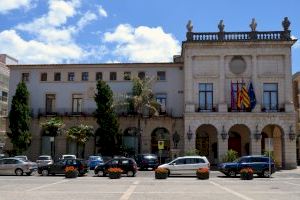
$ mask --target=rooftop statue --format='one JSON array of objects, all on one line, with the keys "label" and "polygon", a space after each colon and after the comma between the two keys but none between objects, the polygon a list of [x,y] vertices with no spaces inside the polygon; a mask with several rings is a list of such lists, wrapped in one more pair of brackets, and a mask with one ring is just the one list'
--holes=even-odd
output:
[{"label": "rooftop statue", "polygon": [[284,31],[288,31],[289,29],[290,24],[291,24],[288,18],[289,17],[285,17],[283,21],[282,20],[282,25],[284,29]]},{"label": "rooftop statue", "polygon": [[192,32],[193,30],[193,25],[191,20],[189,20],[186,26],[188,32]]},{"label": "rooftop statue", "polygon": [[251,24],[249,25],[251,29],[252,32],[255,32],[256,31],[257,23],[255,19],[256,18],[252,18]]},{"label": "rooftop statue", "polygon": [[219,32],[224,32],[224,28],[225,26],[222,19],[221,21],[220,19],[219,25],[218,23]]}]

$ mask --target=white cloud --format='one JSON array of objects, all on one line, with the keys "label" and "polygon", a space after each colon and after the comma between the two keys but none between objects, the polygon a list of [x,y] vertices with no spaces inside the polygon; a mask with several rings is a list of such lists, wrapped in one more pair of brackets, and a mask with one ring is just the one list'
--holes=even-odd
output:
[{"label": "white cloud", "polygon": [[73,43],[65,45],[53,44],[49,44],[33,40],[26,41],[17,34],[15,30],[7,30],[0,33],[0,52],[4,52],[18,59],[22,63],[58,63],[65,62],[67,63],[73,60],[77,60],[86,53],[80,48],[80,47]]},{"label": "white cloud", "polygon": [[103,17],[108,17],[107,11],[100,5],[98,8],[99,15]]},{"label": "white cloud", "polygon": [[108,32],[104,34],[104,42],[116,43],[115,49],[113,52],[114,56],[119,56],[126,60],[124,61],[137,62],[165,62],[172,61],[173,55],[180,53],[180,45],[178,41],[169,33],[165,33],[161,27],[157,27],[153,28],[145,26],[140,26],[135,28],[128,24],[120,24],[115,30],[114,32]]},{"label": "white cloud", "polygon": [[10,11],[17,9],[23,8],[27,9],[33,6],[32,3],[33,0],[1,0],[0,3],[0,12],[1,14],[5,14],[9,12]]},{"label": "white cloud", "polygon": [[89,11],[85,13],[82,18],[78,21],[77,26],[78,26],[78,30],[82,30],[81,29],[92,21],[97,19],[97,15]]}]

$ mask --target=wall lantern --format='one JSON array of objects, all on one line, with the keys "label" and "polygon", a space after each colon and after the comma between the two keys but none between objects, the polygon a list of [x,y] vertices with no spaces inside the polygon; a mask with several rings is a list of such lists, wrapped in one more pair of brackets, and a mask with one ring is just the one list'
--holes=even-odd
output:
[{"label": "wall lantern", "polygon": [[296,136],[292,128],[292,125],[290,125],[289,138],[292,142],[294,140]]},{"label": "wall lantern", "polygon": [[256,129],[254,135],[254,136],[257,141],[261,139],[261,134],[258,130],[258,125],[256,125]]},{"label": "wall lantern", "polygon": [[221,136],[223,140],[223,141],[227,139],[228,134],[225,132],[224,125],[223,125],[222,129]]},{"label": "wall lantern", "polygon": [[189,125],[189,129],[187,133],[187,137],[189,141],[192,139],[193,134]]}]

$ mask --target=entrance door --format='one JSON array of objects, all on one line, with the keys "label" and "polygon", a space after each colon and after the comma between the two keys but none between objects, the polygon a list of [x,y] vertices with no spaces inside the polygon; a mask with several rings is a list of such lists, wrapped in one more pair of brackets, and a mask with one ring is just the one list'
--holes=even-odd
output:
[{"label": "entrance door", "polygon": [[230,132],[229,135],[228,146],[228,150],[232,149],[233,150],[237,152],[238,152],[238,156],[241,156],[241,138],[239,134],[235,132]]}]

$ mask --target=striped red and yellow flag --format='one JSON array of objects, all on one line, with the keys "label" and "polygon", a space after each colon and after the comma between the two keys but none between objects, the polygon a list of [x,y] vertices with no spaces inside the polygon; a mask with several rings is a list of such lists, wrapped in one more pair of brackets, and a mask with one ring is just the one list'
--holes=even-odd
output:
[{"label": "striped red and yellow flag", "polygon": [[243,94],[241,94],[243,98],[243,101],[242,102],[245,107],[248,108],[250,107],[250,97],[249,97],[247,89],[245,85],[243,85],[242,88],[241,93]]}]

